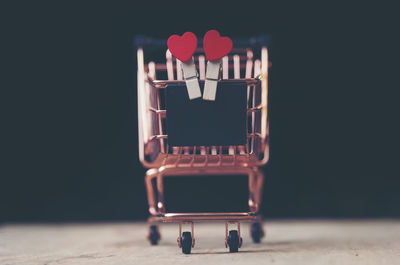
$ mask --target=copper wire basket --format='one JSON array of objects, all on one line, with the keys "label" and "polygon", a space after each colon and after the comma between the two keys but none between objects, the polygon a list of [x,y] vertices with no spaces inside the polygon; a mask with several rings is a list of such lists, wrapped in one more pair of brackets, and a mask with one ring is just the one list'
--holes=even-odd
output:
[{"label": "copper wire basket", "polygon": [[[251,222],[251,234],[254,242],[259,242],[264,233],[260,217],[258,213],[261,201],[264,176],[258,168],[267,163],[269,158],[268,95],[268,69],[270,65],[268,58],[268,50],[266,46],[260,46],[259,50],[255,51],[250,47],[232,49],[231,53],[223,58],[222,63],[221,83],[237,83],[246,84],[247,90],[247,135],[246,144],[237,146],[170,146],[168,142],[168,133],[166,125],[167,113],[163,96],[163,92],[168,84],[185,84],[180,65],[167,49],[164,63],[157,63],[145,57],[145,47],[139,46],[137,50],[138,70],[137,74],[139,147],[140,162],[149,169],[146,174],[145,179],[150,214],[148,238],[153,245],[157,244],[160,238],[159,223],[164,222],[179,222],[178,246],[182,248],[183,253],[189,254],[195,243],[194,236],[194,222],[215,221],[225,222],[225,246],[229,248],[231,252],[236,252],[242,243],[240,232],[240,222]],[[190,175],[248,175],[249,202],[249,212],[191,213],[169,213],[165,211],[164,190],[164,177],[171,176],[187,176]],[[203,50],[199,48],[194,55],[195,64],[199,74],[200,84],[205,80],[206,62]],[[182,232],[182,224],[191,224],[191,232]],[[237,230],[228,231],[228,224],[237,224]],[[156,182],[155,188],[152,181]]]}]

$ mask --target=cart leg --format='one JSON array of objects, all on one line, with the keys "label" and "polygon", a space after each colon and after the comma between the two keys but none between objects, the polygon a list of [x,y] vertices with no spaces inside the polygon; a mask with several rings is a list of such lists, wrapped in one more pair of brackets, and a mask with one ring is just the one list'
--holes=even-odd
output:
[{"label": "cart leg", "polygon": [[[250,198],[249,201],[249,206],[251,211],[253,210],[257,213],[261,204],[262,198],[263,186],[264,180],[264,176],[262,172],[257,168],[253,170],[253,174],[249,175],[249,190],[252,190],[252,192],[248,192],[253,195],[254,205],[250,205]],[[265,236],[265,233],[261,216],[258,216],[257,220],[252,223],[250,227],[250,233],[254,243],[258,243],[262,240],[260,239]]]},{"label": "cart leg", "polygon": [[253,212],[258,213],[262,198],[262,191],[263,187],[264,177],[263,173],[257,168],[253,169],[251,169],[248,175],[249,177],[249,207],[251,212]]},{"label": "cart leg", "polygon": [[[159,213],[157,201],[155,195],[155,193],[152,181],[155,178],[159,175],[158,170],[154,169],[149,169],[146,173],[145,180],[145,184],[147,193],[147,197],[149,206],[149,211],[152,217]],[[147,239],[150,241],[151,245],[157,245],[161,237],[159,226],[159,223],[150,217],[148,221],[149,225]]]},{"label": "cart leg", "polygon": [[164,196],[163,174],[159,173],[157,176],[157,185],[158,197],[157,208],[159,213],[165,213],[165,209]]},{"label": "cart leg", "polygon": [[[257,178],[256,187],[257,191],[256,192],[256,199],[257,203],[260,207],[261,204],[263,191],[264,177],[264,175],[262,171],[260,171],[257,167],[256,174]],[[259,214],[257,221],[260,225],[261,231],[261,237],[264,237],[265,235],[265,234],[262,218]]]},{"label": "cart leg", "polygon": [[257,206],[258,209],[261,204],[263,191],[264,177],[264,175],[257,167],[254,172],[256,177],[254,185],[255,185],[255,199]]},{"label": "cart leg", "polygon": [[256,195],[255,182],[256,176],[254,171],[252,170],[250,170],[248,174],[249,195],[249,198],[248,203],[250,212],[257,212],[258,210],[258,206],[256,200]]},{"label": "cart leg", "polygon": [[[165,213],[164,197],[164,193],[163,176],[157,169],[149,169],[146,174],[145,181],[147,193],[147,197],[149,206],[149,211],[151,215],[156,215],[161,213]],[[155,192],[152,181],[155,177],[157,181],[157,189]],[[157,193],[157,199],[156,196],[156,191]]]},{"label": "cart leg", "polygon": [[156,215],[157,213],[157,207],[156,202],[155,193],[152,181],[156,176],[157,178],[158,173],[157,169],[149,169],[146,173],[145,179],[145,183],[147,194],[148,203],[149,207],[149,213],[152,215]]}]

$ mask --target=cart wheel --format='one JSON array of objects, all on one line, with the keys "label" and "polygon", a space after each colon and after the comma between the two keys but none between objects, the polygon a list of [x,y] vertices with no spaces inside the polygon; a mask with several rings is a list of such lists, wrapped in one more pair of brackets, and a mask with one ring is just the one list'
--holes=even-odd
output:
[{"label": "cart wheel", "polygon": [[150,227],[149,234],[149,238],[151,245],[157,245],[160,238],[160,234],[158,228],[158,226],[156,225],[151,225]]},{"label": "cart wheel", "polygon": [[181,243],[182,253],[185,254],[190,254],[191,252],[192,243],[192,239],[191,232],[183,232],[181,238]]},{"label": "cart wheel", "polygon": [[239,240],[240,240],[238,235],[238,231],[236,230],[230,230],[229,233],[228,240],[229,250],[231,253],[236,252],[238,252],[239,244]]},{"label": "cart wheel", "polygon": [[260,223],[258,222],[253,222],[251,226],[251,236],[253,240],[254,243],[260,243],[262,236],[262,228]]}]

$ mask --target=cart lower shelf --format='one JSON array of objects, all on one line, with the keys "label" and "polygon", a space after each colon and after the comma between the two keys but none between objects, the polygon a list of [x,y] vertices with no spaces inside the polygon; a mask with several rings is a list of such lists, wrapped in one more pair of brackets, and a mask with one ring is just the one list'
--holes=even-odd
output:
[{"label": "cart lower shelf", "polygon": [[[182,253],[187,254],[191,254],[191,248],[195,246],[194,229],[194,222],[225,222],[225,247],[229,248],[229,252],[238,252],[238,250],[242,244],[242,240],[240,228],[240,222],[252,222],[250,233],[254,243],[260,243],[261,239],[264,235],[261,217],[257,214],[253,212],[231,212],[227,213],[223,212],[217,212],[215,213],[162,213],[149,217],[148,222],[150,224],[149,228],[148,239],[152,245],[157,245],[161,237],[160,231],[158,225],[163,222],[175,222],[179,223],[179,232],[177,240],[178,247],[182,249]],[[182,232],[182,224],[191,224],[191,231],[186,231]],[[237,229],[229,230],[229,224],[237,224]]]},{"label": "cart lower shelf", "polygon": [[153,216],[149,217],[148,222],[152,223],[155,222],[205,222],[222,221],[220,222],[233,221],[250,222],[256,220],[260,218],[256,213],[248,212],[235,212],[223,213],[217,212],[219,213],[167,213]]}]

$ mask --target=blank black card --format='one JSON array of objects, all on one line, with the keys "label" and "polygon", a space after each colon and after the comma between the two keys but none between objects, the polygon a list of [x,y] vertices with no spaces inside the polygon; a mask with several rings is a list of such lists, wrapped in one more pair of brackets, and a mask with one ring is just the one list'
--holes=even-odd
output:
[{"label": "blank black card", "polygon": [[[165,90],[167,118],[167,126],[168,142],[170,146],[183,146],[242,145],[246,144],[246,137],[247,127],[246,123],[247,99],[247,87],[246,83],[231,83],[220,81],[217,88],[216,101],[206,101],[201,98],[189,100],[187,89],[185,84],[168,84]],[[200,82],[200,86],[203,93],[204,82]]]}]

